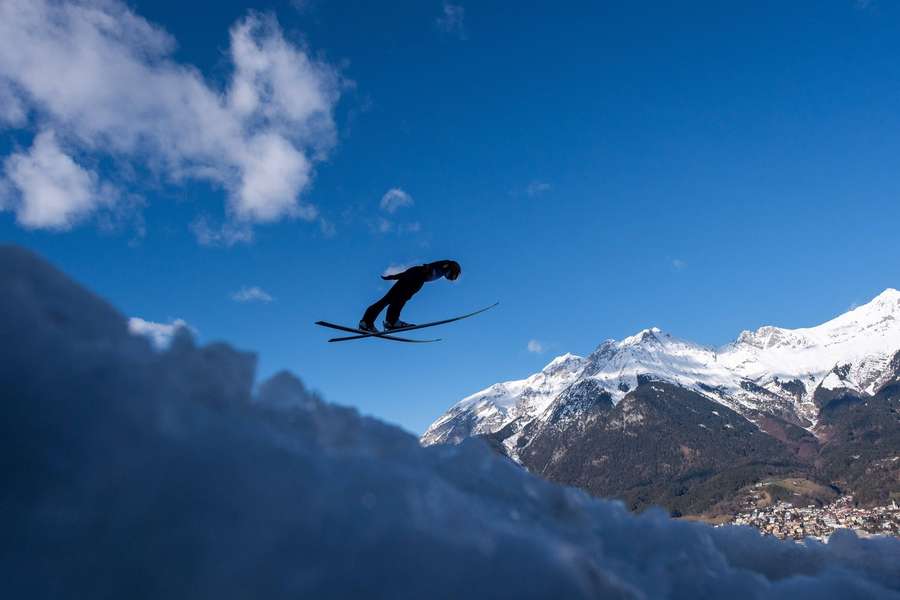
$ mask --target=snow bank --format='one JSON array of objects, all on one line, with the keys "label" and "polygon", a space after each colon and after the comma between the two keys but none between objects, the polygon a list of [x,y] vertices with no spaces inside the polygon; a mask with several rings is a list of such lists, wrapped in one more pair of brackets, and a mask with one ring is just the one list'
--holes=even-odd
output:
[{"label": "snow bank", "polygon": [[24,249],[0,247],[0,389],[5,413],[0,425],[0,456],[5,481],[0,489],[0,578],[6,598],[325,598],[348,597],[405,598],[690,598],[728,596],[732,598],[853,598],[900,597],[900,540],[861,540],[850,534],[836,535],[829,544],[779,542],[743,528],[714,529],[700,524],[672,521],[659,511],[635,517],[620,506],[539,480],[472,441],[456,447],[420,448],[414,436],[348,409],[326,404],[286,372],[253,389],[254,357],[217,344],[198,348],[183,329],[166,351],[156,351],[145,338],[131,335],[124,316]]}]

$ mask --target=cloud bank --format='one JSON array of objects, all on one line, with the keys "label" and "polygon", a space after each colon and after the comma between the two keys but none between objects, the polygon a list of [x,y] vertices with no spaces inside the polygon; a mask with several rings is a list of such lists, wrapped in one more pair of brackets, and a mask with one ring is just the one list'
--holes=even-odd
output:
[{"label": "cloud bank", "polygon": [[255,357],[219,343],[197,348],[189,336],[176,336],[168,350],[156,353],[146,339],[130,334],[125,317],[26,250],[0,246],[0,339],[17,341],[0,345],[0,391],[4,412],[0,432],[4,479],[0,494],[0,572],[5,596],[12,598],[419,598],[603,598],[864,599],[900,597],[900,539],[859,539],[850,532],[838,532],[828,543],[779,541],[745,527],[718,528],[673,520],[660,510],[633,516],[618,502],[603,501],[534,477],[473,439],[460,446],[420,447],[414,436],[349,409],[327,404],[287,372],[254,386]]},{"label": "cloud bank", "polygon": [[[318,207],[301,197],[309,188],[315,162],[323,158],[336,141],[333,111],[344,84],[335,67],[311,57],[307,50],[287,40],[274,17],[252,12],[231,27],[228,54],[232,72],[222,86],[209,80],[194,66],[174,60],[175,41],[166,31],[142,18],[118,0],[84,0],[61,2],[46,0],[5,0],[0,3],[0,126],[35,132],[31,147],[17,150],[3,160],[4,185],[8,190],[2,206],[14,211],[21,226],[32,228],[66,230],[115,200],[115,183],[126,180],[132,190],[145,178],[160,179],[175,186],[191,181],[204,181],[226,191],[228,220],[243,224],[266,223],[285,218],[316,219]],[[104,161],[112,165],[101,175],[95,165]]]}]

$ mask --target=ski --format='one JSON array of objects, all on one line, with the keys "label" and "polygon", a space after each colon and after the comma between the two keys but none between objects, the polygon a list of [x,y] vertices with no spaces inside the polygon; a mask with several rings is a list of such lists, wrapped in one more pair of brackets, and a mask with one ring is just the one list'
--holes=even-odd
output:
[{"label": "ski", "polygon": [[367,333],[358,335],[346,336],[331,338],[326,341],[331,342],[337,342],[361,339],[369,337],[378,337],[382,339],[386,339],[396,341],[412,343],[432,343],[441,341],[441,338],[427,339],[416,339],[402,338],[389,335],[384,335],[374,336]]},{"label": "ski", "polygon": [[375,333],[322,321],[317,321],[316,324],[322,326],[352,333],[357,333],[359,335],[348,336],[330,339],[329,342],[340,341],[345,341],[370,337],[376,337],[398,341],[423,342],[440,341],[439,339],[433,340],[410,340],[403,338],[396,338],[392,337],[394,333],[406,332],[454,322],[477,315],[497,306],[499,302],[494,303],[494,304],[470,313],[456,317],[407,327],[394,329],[387,331]]},{"label": "ski", "polygon": [[328,339],[328,342],[335,342],[344,341],[369,337],[377,337],[389,340],[411,343],[430,343],[440,341],[440,338],[434,339],[418,340],[399,337],[391,335],[394,332],[379,332],[375,334],[359,329],[327,322],[325,321],[318,321],[314,324],[342,331],[359,334],[360,335],[347,336]]}]

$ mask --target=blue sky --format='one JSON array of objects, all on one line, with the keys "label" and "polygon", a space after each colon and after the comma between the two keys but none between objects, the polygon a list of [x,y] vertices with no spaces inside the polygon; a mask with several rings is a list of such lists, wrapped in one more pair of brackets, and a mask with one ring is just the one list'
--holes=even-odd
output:
[{"label": "blue sky", "polygon": [[[652,324],[693,341],[717,345],[763,323],[792,327],[817,324],[900,282],[897,240],[900,139],[900,6],[887,2],[516,3],[482,2],[143,2],[56,6],[13,0],[5,4],[0,51],[0,239],[33,248],[130,315],[163,324],[183,318],[203,341],[224,340],[259,353],[260,376],[289,368],[328,398],[420,432],[451,403],[496,381],[525,377],[562,352],[588,353],[605,338],[620,338]],[[329,332],[311,325],[320,318],[354,325],[363,309],[388,288],[378,277],[388,267],[445,258],[462,263],[462,279],[428,284],[403,313],[406,320],[421,321],[452,316],[500,300],[502,306],[483,316],[438,330],[444,342],[421,347],[377,341],[325,344]],[[392,212],[380,207],[383,196],[396,188],[407,201]]]}]

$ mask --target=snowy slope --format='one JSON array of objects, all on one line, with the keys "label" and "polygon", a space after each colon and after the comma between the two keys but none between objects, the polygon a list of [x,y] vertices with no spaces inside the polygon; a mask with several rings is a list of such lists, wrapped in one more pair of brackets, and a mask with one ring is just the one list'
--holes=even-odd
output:
[{"label": "snowy slope", "polygon": [[[454,442],[471,435],[495,432],[509,425],[520,430],[528,421],[545,419],[552,399],[569,386],[590,378],[617,402],[638,385],[639,376],[649,376],[684,386],[744,414],[772,413],[810,427],[816,421],[817,409],[813,400],[816,388],[847,388],[860,393],[873,393],[885,378],[890,360],[900,348],[900,292],[890,288],[869,302],[819,326],[794,330],[767,326],[754,332],[744,331],[734,342],[716,350],[676,338],[656,328],[647,329],[625,339],[605,341],[585,359],[569,354],[556,358],[540,372],[524,380],[496,384],[457,403],[425,432],[421,439],[424,444]],[[514,458],[516,435],[505,441]]]},{"label": "snowy slope", "polygon": [[[816,327],[789,330],[775,327],[763,327],[754,332],[743,331],[736,341],[724,348],[720,356],[720,362],[735,373],[760,385],[769,386],[777,377],[781,380],[799,379],[807,386],[807,399],[816,385],[823,381],[834,368],[849,365],[848,372],[841,384],[860,392],[873,393],[894,353],[900,348],[900,291],[888,289],[871,301]],[[834,385],[839,383],[832,378],[825,385]]]},{"label": "snowy slope", "polygon": [[617,342],[610,340],[603,343],[589,358],[590,364],[583,374],[596,380],[618,401],[638,385],[638,375],[650,375],[686,386],[692,386],[701,381],[711,386],[727,386],[733,384],[733,377],[729,371],[717,363],[714,350],[675,338],[657,328],[651,328]]},{"label": "snowy slope", "polygon": [[422,439],[425,444],[450,442],[457,443],[467,437],[495,431],[507,424],[520,418],[530,419],[539,416],[558,394],[576,381],[585,364],[584,358],[571,354],[566,354],[556,358],[539,372],[523,380],[497,383],[460,401],[432,425]]},{"label": "snowy slope", "polygon": [[0,246],[0,339],[16,341],[0,345],[0,388],[4,417],[0,422],[0,450],[5,468],[0,503],[0,573],[6,598],[213,598],[220,600],[244,598],[598,598],[900,598],[900,543],[892,539],[861,539],[842,531],[826,544],[779,542],[748,528],[720,528],[669,519],[660,510],[632,516],[620,503],[597,500],[530,475],[477,443],[424,449],[405,431],[321,400],[286,372],[254,387],[255,357],[221,344],[197,347],[186,330],[163,352],[129,331],[123,315],[25,250]]}]

